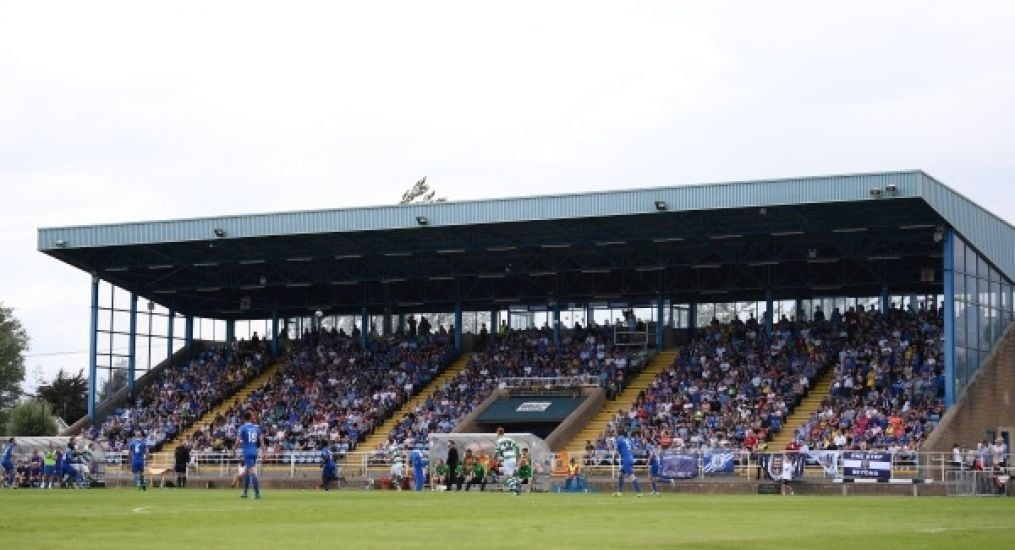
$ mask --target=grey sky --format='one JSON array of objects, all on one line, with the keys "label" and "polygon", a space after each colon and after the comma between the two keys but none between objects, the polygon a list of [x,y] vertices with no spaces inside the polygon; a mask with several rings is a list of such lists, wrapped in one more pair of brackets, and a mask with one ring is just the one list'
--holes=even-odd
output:
[{"label": "grey sky", "polygon": [[[7,267],[0,271],[0,300],[15,308],[33,338],[33,354],[87,349],[88,276],[34,251],[36,227],[391,203],[424,174],[442,195],[460,199],[916,168],[924,170],[1010,222],[1015,221],[1014,173],[1015,5],[1009,2],[510,2],[228,2],[0,2],[0,249]],[[75,371],[88,363],[86,353],[53,358],[29,357],[28,366],[43,365],[49,377],[60,365]]]}]

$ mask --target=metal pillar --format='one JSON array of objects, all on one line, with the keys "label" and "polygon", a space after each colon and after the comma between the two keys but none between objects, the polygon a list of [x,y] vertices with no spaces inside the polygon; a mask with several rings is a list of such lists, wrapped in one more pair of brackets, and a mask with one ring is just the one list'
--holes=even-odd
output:
[{"label": "metal pillar", "polygon": [[278,357],[279,333],[279,318],[277,310],[273,310],[272,315],[272,320],[271,353],[273,358]]},{"label": "metal pillar", "polygon": [[553,304],[552,315],[553,313],[553,328],[554,342],[556,346],[559,346],[561,338],[560,304],[558,300],[557,302]]},{"label": "metal pillar", "polygon": [[405,313],[399,313],[397,320],[397,332],[404,334],[405,332]]},{"label": "metal pillar", "polygon": [[943,313],[944,319],[944,349],[945,407],[951,407],[956,401],[955,329],[954,260],[954,231],[949,227],[945,232],[943,243],[943,291],[944,309]]},{"label": "metal pillar", "polygon": [[185,318],[185,334],[184,336],[186,349],[191,350],[194,342],[194,319],[192,315],[187,315]]},{"label": "metal pillar", "polygon": [[230,319],[226,321],[226,342],[232,342],[235,338],[235,320]]},{"label": "metal pillar", "polygon": [[462,306],[460,302],[456,302],[454,312],[454,334],[455,348],[458,352],[462,350]]},{"label": "metal pillar", "polygon": [[656,351],[662,351],[664,344],[664,324],[665,320],[664,301],[661,295],[657,299],[656,334]]},{"label": "metal pillar", "polygon": [[689,341],[693,339],[697,326],[697,303],[690,303],[688,313],[688,337]]},{"label": "metal pillar", "polygon": [[771,289],[766,289],[765,299],[766,297],[766,312],[764,322],[765,331],[770,337],[773,333],[774,327],[774,304],[773,293]]},{"label": "metal pillar", "polygon": [[[135,390],[136,366],[136,348],[137,326],[137,310],[138,298],[137,294],[132,292],[130,298],[129,329],[128,368],[128,383],[129,393],[133,398]],[[151,347],[149,342],[149,352]],[[151,314],[149,310],[149,319]]]},{"label": "metal pillar", "polygon": [[167,354],[166,359],[169,360],[172,358],[174,349],[174,330],[176,314],[174,310],[168,310],[168,319],[169,321],[167,333]]},{"label": "metal pillar", "polygon": [[883,319],[887,319],[889,314],[889,304],[890,299],[889,290],[887,286],[883,286],[881,290],[880,302],[881,310],[882,315]]},{"label": "metal pillar", "polygon": [[88,416],[93,423],[97,422],[96,413],[97,371],[98,306],[99,284],[100,279],[93,274],[91,285],[91,299],[90,322],[89,347],[89,379],[87,403],[88,403]]},{"label": "metal pillar", "polygon": [[368,343],[369,321],[368,309],[364,305],[361,310],[360,335],[360,342],[363,349],[366,349]]}]

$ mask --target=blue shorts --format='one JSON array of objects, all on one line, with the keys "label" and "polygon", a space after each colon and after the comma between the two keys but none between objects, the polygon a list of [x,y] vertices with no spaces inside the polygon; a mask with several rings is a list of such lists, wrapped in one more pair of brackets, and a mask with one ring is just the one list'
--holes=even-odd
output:
[{"label": "blue shorts", "polygon": [[620,473],[623,475],[633,475],[634,473],[633,463],[622,463],[620,469]]},{"label": "blue shorts", "polygon": [[5,461],[1,463],[0,462],[0,466],[1,466],[6,470],[14,470],[14,464],[10,461]]},{"label": "blue shorts", "polygon": [[326,479],[332,479],[337,477],[337,468],[334,466],[327,466],[323,468],[322,477]]},{"label": "blue shorts", "polygon": [[47,476],[50,476],[55,474],[55,465],[45,465],[43,469],[43,474]]},{"label": "blue shorts", "polygon": [[131,472],[134,473],[143,473],[144,469],[145,466],[143,462],[132,462],[131,467]]},{"label": "blue shorts", "polygon": [[249,468],[256,467],[258,455],[256,454],[243,454],[243,463],[245,468]]}]

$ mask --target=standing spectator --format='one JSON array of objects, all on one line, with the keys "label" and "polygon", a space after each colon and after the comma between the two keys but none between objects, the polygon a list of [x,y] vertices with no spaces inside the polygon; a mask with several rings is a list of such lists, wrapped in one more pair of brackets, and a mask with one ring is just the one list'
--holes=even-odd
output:
[{"label": "standing spectator", "polygon": [[1007,446],[1004,442],[1003,438],[997,437],[994,443],[991,447],[991,453],[993,465],[996,468],[1004,468],[1007,464]]},{"label": "standing spectator", "polygon": [[449,441],[449,449],[446,463],[448,468],[447,485],[447,490],[450,491],[457,475],[457,471],[459,464],[459,455],[454,441]]},{"label": "standing spectator", "polygon": [[131,469],[133,476],[135,485],[142,491],[146,491],[146,483],[144,474],[147,444],[140,429],[134,430],[134,437],[129,444],[129,453],[131,461]]},{"label": "standing spectator", "polygon": [[190,449],[186,442],[184,442],[176,448],[174,454],[174,470],[176,474],[176,487],[181,488],[186,487],[188,465],[190,461],[191,455]]}]

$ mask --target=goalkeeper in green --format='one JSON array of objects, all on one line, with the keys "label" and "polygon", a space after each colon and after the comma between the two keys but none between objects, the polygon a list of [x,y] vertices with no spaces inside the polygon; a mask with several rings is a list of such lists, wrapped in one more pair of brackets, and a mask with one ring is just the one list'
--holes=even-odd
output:
[{"label": "goalkeeper in green", "polygon": [[516,496],[520,496],[521,486],[519,479],[515,476],[519,454],[519,447],[515,441],[505,435],[503,427],[498,427],[496,432],[497,438],[495,445],[495,454],[501,466],[501,473],[504,477],[504,482],[508,489],[514,492]]}]

